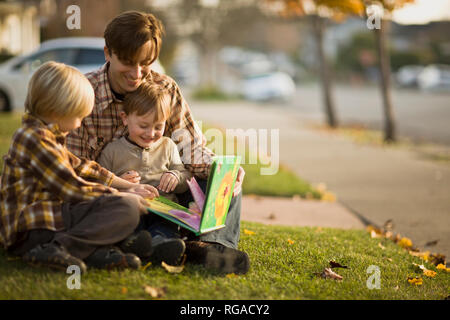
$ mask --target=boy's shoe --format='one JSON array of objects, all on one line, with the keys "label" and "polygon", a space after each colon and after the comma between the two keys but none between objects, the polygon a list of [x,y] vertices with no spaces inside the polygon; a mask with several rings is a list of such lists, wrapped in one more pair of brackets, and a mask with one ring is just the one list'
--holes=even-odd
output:
[{"label": "boy's shoe", "polygon": [[158,234],[152,238],[153,248],[153,253],[148,260],[155,264],[159,264],[163,261],[169,265],[177,265],[180,261],[185,251],[186,246],[183,240],[178,238],[168,238]]},{"label": "boy's shoe", "polygon": [[82,274],[86,274],[87,270],[86,264],[81,260],[73,256],[61,245],[55,242],[49,242],[51,243],[42,244],[38,245],[24,254],[22,258],[24,261],[32,265],[39,266],[44,266],[65,271],[67,271],[67,268],[72,265],[75,265],[79,267]]},{"label": "boy's shoe", "polygon": [[213,269],[225,273],[244,274],[248,272],[250,264],[248,255],[244,252],[224,246],[218,243],[213,243],[197,241],[188,241],[186,244],[187,261],[193,263],[200,264],[209,269]]},{"label": "boy's shoe", "polygon": [[144,259],[151,256],[153,252],[152,241],[152,237],[150,233],[145,230],[141,230],[141,231],[134,233],[120,243],[119,246],[120,250],[124,253],[131,253],[137,255],[139,258]]},{"label": "boy's shoe", "polygon": [[126,268],[139,269],[141,265],[141,261],[135,254],[129,253],[123,253],[119,248],[112,246],[99,247],[94,253],[85,259],[86,264],[90,267],[94,268],[111,270],[112,269],[124,269]]}]

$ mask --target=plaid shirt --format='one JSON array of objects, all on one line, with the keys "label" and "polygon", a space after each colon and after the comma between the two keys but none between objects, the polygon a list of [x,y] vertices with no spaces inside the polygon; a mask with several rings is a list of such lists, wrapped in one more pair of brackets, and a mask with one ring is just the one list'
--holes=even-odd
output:
[{"label": "plaid shirt", "polygon": [[[122,108],[122,101],[116,99],[112,92],[108,79],[108,62],[101,68],[85,75],[94,87],[95,97],[95,105],[91,114],[84,119],[81,127],[67,135],[67,146],[69,150],[78,156],[96,160],[107,143],[126,135],[127,131],[122,122],[120,115]],[[167,121],[164,135],[170,138],[176,143],[182,162],[189,171],[200,178],[207,179],[214,154],[206,146],[206,140],[200,129],[195,123],[189,107],[182,95],[178,86],[173,79],[165,75],[151,71],[144,81],[159,83],[168,88],[171,96],[171,115]]]},{"label": "plaid shirt", "polygon": [[42,228],[57,231],[63,230],[62,207],[62,202],[80,202],[94,199],[106,193],[114,193],[116,190],[108,187],[112,182],[114,175],[93,161],[78,158],[67,150],[65,146],[65,137],[59,130],[56,124],[47,125],[37,118],[27,113],[22,118],[22,127],[15,132],[8,154],[4,156],[4,165],[0,188],[0,243],[6,248],[15,243],[20,233],[33,229]]}]

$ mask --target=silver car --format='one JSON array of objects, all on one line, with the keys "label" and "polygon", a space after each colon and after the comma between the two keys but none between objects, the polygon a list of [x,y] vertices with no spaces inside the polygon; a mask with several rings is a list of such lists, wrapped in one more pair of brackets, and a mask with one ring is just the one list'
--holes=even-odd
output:
[{"label": "silver car", "polygon": [[[104,39],[97,37],[70,37],[68,38],[60,38],[46,41],[33,53],[13,58],[0,65],[0,111],[7,112],[14,110],[22,111],[24,108],[24,104],[27,92],[28,82],[35,70],[42,64],[48,61],[55,61],[64,63],[75,67],[83,73],[89,72],[99,68],[105,63],[104,50]],[[162,67],[157,60],[152,67],[155,71],[165,73]]]}]

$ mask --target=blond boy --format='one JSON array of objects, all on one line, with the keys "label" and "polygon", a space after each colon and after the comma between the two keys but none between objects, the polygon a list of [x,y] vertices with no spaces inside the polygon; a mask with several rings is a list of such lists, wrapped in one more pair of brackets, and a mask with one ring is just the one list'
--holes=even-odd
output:
[{"label": "blond boy", "polygon": [[[88,80],[77,69],[55,62],[48,62],[41,66],[30,79],[22,125],[14,134],[10,148],[4,159],[3,173],[0,188],[0,244],[13,253],[19,255],[29,263],[64,269],[71,265],[78,265],[82,271],[86,271],[86,265],[101,268],[139,268],[140,260],[131,250],[127,253],[112,245],[123,244],[136,228],[141,214],[145,213],[145,200],[140,196],[153,197],[158,195],[157,189],[148,185],[138,185],[119,178],[93,161],[77,157],[67,150],[65,143],[67,133],[79,127],[83,118],[92,112],[94,101],[94,93]],[[151,248],[151,238],[147,239],[147,246]]]}]

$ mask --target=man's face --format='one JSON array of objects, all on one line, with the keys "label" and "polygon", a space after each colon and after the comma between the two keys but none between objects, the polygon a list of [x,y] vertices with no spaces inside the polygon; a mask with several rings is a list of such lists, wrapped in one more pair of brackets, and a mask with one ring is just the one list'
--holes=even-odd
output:
[{"label": "man's face", "polygon": [[142,46],[136,56],[136,61],[126,60],[127,61],[120,60],[114,52],[110,52],[106,45],[104,49],[105,54],[105,58],[109,63],[109,70],[108,77],[113,90],[120,94],[124,94],[135,91],[138,88],[142,81],[150,71],[151,61],[150,59],[151,55],[151,40]]}]

